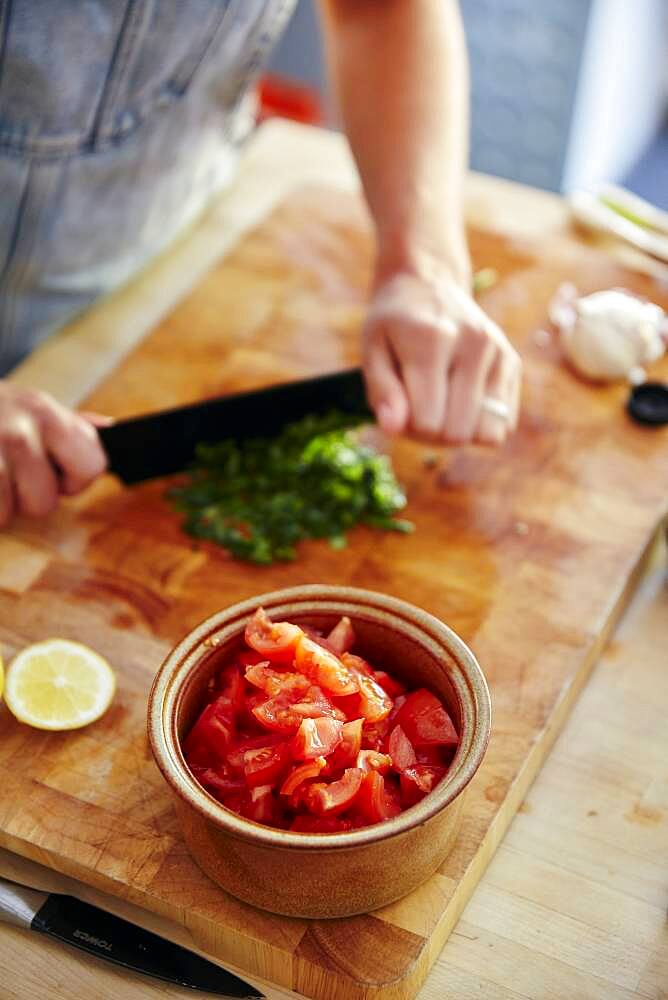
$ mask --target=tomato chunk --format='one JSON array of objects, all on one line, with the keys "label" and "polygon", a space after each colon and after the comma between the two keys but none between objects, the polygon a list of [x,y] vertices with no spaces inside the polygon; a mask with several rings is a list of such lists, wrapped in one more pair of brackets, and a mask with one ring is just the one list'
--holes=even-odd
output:
[{"label": "tomato chunk", "polygon": [[397,815],[401,810],[401,805],[386,791],[385,780],[378,770],[371,770],[364,775],[355,804],[367,821],[372,824],[383,821]]},{"label": "tomato chunk", "polygon": [[240,812],[245,817],[259,823],[274,825],[279,825],[282,819],[280,806],[274,795],[271,785],[253,787],[242,801]]},{"label": "tomato chunk", "polygon": [[343,616],[330,632],[327,637],[328,646],[338,655],[349,651],[353,646],[355,639],[355,634],[350,620],[347,616]]},{"label": "tomato chunk", "polygon": [[362,749],[372,749],[380,751],[385,751],[386,738],[390,728],[389,717],[376,723],[365,723],[363,728],[362,745]]},{"label": "tomato chunk", "polygon": [[338,746],[341,741],[342,722],[327,716],[314,719],[306,717],[301,723],[299,729],[292,741],[291,746],[292,753],[295,758],[305,760],[328,755]]},{"label": "tomato chunk", "polygon": [[365,773],[374,770],[378,771],[382,774],[386,773],[392,765],[392,759],[389,755],[373,750],[361,750],[357,757],[356,766]]},{"label": "tomato chunk", "polygon": [[374,677],[374,671],[370,664],[365,659],[358,655],[345,651],[341,656],[342,661],[351,671],[365,674],[371,677]]},{"label": "tomato chunk", "polygon": [[303,633],[297,642],[295,652],[295,665],[297,669],[308,677],[316,684],[327,691],[337,695],[347,695],[356,692],[359,687],[355,675],[342,662],[338,657]]},{"label": "tomato chunk", "polygon": [[217,699],[220,710],[227,707],[234,715],[243,709],[245,690],[243,674],[241,668],[235,664],[225,668],[218,676],[218,687],[219,691]]},{"label": "tomato chunk", "polygon": [[443,749],[438,745],[427,745],[418,748],[416,751],[417,763],[434,765],[439,766],[444,766],[446,762],[445,759],[446,754],[453,751],[447,749]]},{"label": "tomato chunk", "polygon": [[224,758],[225,753],[233,738],[235,730],[234,719],[227,696],[221,696],[206,706],[195,723],[184,743],[184,749],[187,754],[198,745],[204,745],[215,757]]},{"label": "tomato chunk", "polygon": [[244,761],[243,768],[246,784],[251,788],[263,785],[275,785],[282,777],[290,763],[291,755],[287,743],[279,743],[275,745],[248,749],[244,753]]},{"label": "tomato chunk", "polygon": [[417,761],[415,750],[400,725],[396,725],[392,731],[389,738],[388,749],[395,770],[402,771],[409,767],[413,766]]},{"label": "tomato chunk", "polygon": [[290,796],[294,794],[301,785],[309,779],[318,777],[320,773],[326,765],[326,758],[321,756],[305,762],[292,769],[281,786],[280,791],[282,795]]},{"label": "tomato chunk", "polygon": [[[305,718],[317,718],[323,716],[330,716],[342,722],[345,722],[345,714],[336,708],[322,690],[314,685],[309,685],[306,691],[293,705],[293,712]],[[308,684],[308,680],[303,678]]]},{"label": "tomato chunk", "polygon": [[245,638],[248,645],[263,656],[277,663],[292,663],[294,656],[296,644],[303,634],[300,627],[287,622],[273,623],[263,608],[259,608],[253,617],[248,623],[245,630]]},{"label": "tomato chunk", "polygon": [[445,774],[445,768],[436,766],[416,764],[407,768],[400,774],[401,792],[401,800],[404,808],[414,805],[434,789]]},{"label": "tomato chunk", "polygon": [[393,700],[400,695],[405,694],[406,690],[405,686],[385,672],[376,670],[374,673],[374,678],[378,684],[382,687],[388,696]]},{"label": "tomato chunk", "polygon": [[255,736],[238,736],[232,747],[228,752],[226,756],[226,760],[229,767],[235,772],[242,773],[244,769],[244,754],[248,750],[271,747],[285,741],[280,734],[265,731]]},{"label": "tomato chunk", "polygon": [[245,676],[246,680],[254,686],[262,690],[268,695],[273,697],[283,692],[294,692],[296,696],[307,691],[309,687],[309,682],[302,674],[285,671],[281,671],[271,667],[269,660],[246,667]]},{"label": "tomato chunk", "polygon": [[245,783],[242,779],[234,777],[224,771],[222,773],[212,768],[206,768],[192,767],[192,772],[201,785],[217,797],[221,798],[236,792],[243,792],[245,788]]},{"label": "tomato chunk", "polygon": [[264,663],[268,662],[266,657],[252,649],[243,649],[234,656],[234,661],[243,667],[244,671],[246,667],[260,663]]},{"label": "tomato chunk", "polygon": [[280,694],[274,698],[261,700],[252,707],[252,713],[256,720],[265,728],[280,733],[291,734],[297,731],[302,721],[302,717],[297,713],[293,711],[292,703],[286,695]]},{"label": "tomato chunk", "polygon": [[358,768],[348,768],[339,780],[328,783],[317,782],[309,786],[305,798],[306,806],[317,815],[334,815],[347,809],[355,799],[360,789],[363,775]]},{"label": "tomato chunk", "polygon": [[358,719],[343,724],[341,730],[341,741],[327,759],[328,774],[337,770],[355,766],[361,747],[363,720]]},{"label": "tomato chunk", "polygon": [[446,746],[456,746],[460,740],[450,717],[438,698],[428,690],[423,688],[410,693],[407,697],[397,717],[397,721],[414,747],[435,744]]},{"label": "tomato chunk", "polygon": [[359,692],[358,697],[358,711],[368,722],[378,722],[390,715],[393,705],[392,700],[372,676],[359,668],[356,662],[361,659],[348,653],[344,653],[341,660],[344,664],[356,678]]}]

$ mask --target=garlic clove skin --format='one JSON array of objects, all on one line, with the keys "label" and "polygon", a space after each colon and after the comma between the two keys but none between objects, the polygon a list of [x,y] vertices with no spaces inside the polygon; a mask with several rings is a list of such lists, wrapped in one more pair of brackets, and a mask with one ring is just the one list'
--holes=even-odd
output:
[{"label": "garlic clove skin", "polygon": [[614,289],[594,293],[576,300],[573,305],[572,321],[560,324],[560,341],[565,355],[576,370],[590,379],[609,381],[628,377],[632,369],[651,363],[663,355],[666,348],[666,315],[659,306],[642,300],[621,290]]}]

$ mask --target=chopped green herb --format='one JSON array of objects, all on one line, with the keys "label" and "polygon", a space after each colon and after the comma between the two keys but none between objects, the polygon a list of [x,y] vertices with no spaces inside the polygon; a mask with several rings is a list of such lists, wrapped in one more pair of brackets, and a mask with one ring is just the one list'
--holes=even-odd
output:
[{"label": "chopped green herb", "polygon": [[210,540],[224,547],[236,558],[263,565],[295,559],[297,543],[308,538],[327,538],[334,549],[345,547],[347,530],[360,523],[380,529],[404,532],[414,529],[410,522],[392,517],[406,505],[406,498],[394,475],[389,458],[374,451],[360,439],[357,429],[362,419],[336,412],[321,416],[308,416],[285,427],[277,437],[247,440],[242,445],[233,440],[198,447],[195,464],[186,483],[172,488],[168,494],[177,509],[184,513],[184,530],[197,538]]}]

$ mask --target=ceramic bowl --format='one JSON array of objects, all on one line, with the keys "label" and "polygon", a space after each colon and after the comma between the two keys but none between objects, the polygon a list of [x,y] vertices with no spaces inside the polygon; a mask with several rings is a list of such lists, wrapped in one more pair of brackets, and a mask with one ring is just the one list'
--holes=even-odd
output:
[{"label": "ceramic bowl", "polygon": [[[466,787],[482,762],[490,734],[490,698],[484,675],[469,648],[451,629],[429,614],[401,600],[357,588],[311,585],[267,593],[220,611],[199,625],[167,656],[156,677],[149,697],[148,732],[155,761],[172,790],[185,842],[198,865],[221,887],[244,901],[273,912],[297,917],[328,918],[367,912],[399,899],[423,882],[443,863],[455,840]],[[352,620],[357,638],[355,650],[412,687],[427,686],[444,699],[461,739],[449,771],[431,794],[393,819],[361,829],[337,834],[301,834],[256,824],[223,807],[201,787],[188,770],[180,745],[204,705],[208,680],[241,644],[245,625],[260,604],[276,620],[286,620],[327,630],[344,614]]]}]

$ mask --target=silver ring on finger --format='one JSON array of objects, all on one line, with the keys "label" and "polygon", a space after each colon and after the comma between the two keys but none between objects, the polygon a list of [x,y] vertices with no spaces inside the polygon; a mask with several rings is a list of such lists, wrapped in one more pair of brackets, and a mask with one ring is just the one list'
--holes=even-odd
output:
[{"label": "silver ring on finger", "polygon": [[486,396],[482,399],[481,408],[487,412],[496,416],[505,421],[509,421],[510,417],[510,407],[503,401],[490,396]]}]

